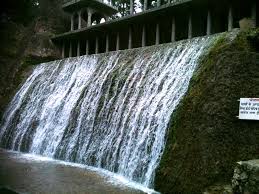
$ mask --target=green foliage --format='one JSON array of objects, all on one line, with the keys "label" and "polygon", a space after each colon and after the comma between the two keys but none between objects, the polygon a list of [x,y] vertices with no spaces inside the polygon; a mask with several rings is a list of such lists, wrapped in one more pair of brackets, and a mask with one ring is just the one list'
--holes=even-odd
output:
[{"label": "green foliage", "polygon": [[247,38],[249,42],[256,51],[259,52],[259,28],[255,29],[257,30],[249,30],[247,33],[246,31],[247,35]]},{"label": "green foliage", "polygon": [[130,11],[130,0],[110,0],[111,4],[118,9],[119,13],[123,16],[129,15]]},{"label": "green foliage", "polygon": [[[110,0],[109,2],[115,7],[116,7],[121,15],[121,16],[125,16],[130,14],[130,0]],[[144,5],[144,0],[140,0],[138,4],[136,0],[134,2],[134,12],[136,12],[136,9],[143,9]],[[149,0],[148,3],[148,8],[152,8],[156,7],[157,1],[155,0]],[[162,0],[161,3],[164,4],[168,1],[166,0]]]}]

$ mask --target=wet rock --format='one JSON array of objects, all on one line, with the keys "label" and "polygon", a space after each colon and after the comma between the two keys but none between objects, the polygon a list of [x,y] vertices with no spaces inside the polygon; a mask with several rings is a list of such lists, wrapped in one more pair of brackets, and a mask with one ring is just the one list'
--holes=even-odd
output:
[{"label": "wet rock", "polygon": [[41,18],[37,18],[35,22],[33,33],[27,47],[25,51],[25,56],[30,56],[38,58],[43,58],[56,59],[60,58],[60,54],[59,50],[53,43],[50,38],[50,37],[54,36],[55,31],[54,30],[52,26],[50,26],[49,21],[46,21]]},{"label": "wet rock", "polygon": [[244,194],[242,193],[249,194],[255,194],[259,193],[259,160],[250,160],[252,161],[238,162],[236,167],[234,171],[234,175],[232,181],[232,187],[235,194]]}]

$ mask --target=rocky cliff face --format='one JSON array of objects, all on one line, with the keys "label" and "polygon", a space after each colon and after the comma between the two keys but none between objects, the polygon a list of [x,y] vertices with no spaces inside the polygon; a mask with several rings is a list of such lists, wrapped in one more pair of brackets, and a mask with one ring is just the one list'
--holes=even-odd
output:
[{"label": "rocky cliff face", "polygon": [[164,193],[200,193],[207,187],[214,184],[231,184],[231,178],[237,161],[253,159],[259,156],[259,123],[256,121],[245,121],[237,119],[239,104],[238,99],[242,97],[259,97],[259,54],[256,48],[258,45],[258,30],[240,33],[234,40],[230,41],[223,36],[215,45],[209,54],[200,62],[200,66],[193,78],[187,95],[182,102],[173,116],[169,131],[166,149],[163,158],[156,176],[156,189]]},{"label": "rocky cliff face", "polygon": [[53,45],[50,38],[53,34],[63,32],[67,24],[66,17],[62,11],[61,7],[61,0],[56,0],[54,1],[43,1],[35,18],[31,21],[25,24],[16,20],[14,20],[6,13],[1,14],[0,27],[0,40],[1,44],[0,51],[0,83],[1,81],[0,90],[0,117],[2,117],[3,112],[10,100],[21,83],[28,74],[33,66],[41,62],[53,60],[59,58],[60,56],[59,50]]}]

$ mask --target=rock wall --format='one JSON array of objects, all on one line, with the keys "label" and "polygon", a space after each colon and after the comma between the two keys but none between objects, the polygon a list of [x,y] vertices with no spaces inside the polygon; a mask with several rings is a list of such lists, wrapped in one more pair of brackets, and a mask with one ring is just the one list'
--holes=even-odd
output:
[{"label": "rock wall", "polygon": [[[60,57],[60,51],[51,43],[50,37],[54,34],[64,32],[68,24],[68,21],[61,8],[61,4],[62,0],[42,0],[37,14],[33,20],[29,21],[25,24],[19,20],[14,19],[14,15],[20,16],[21,13],[12,13],[11,16],[6,7],[6,13],[0,13],[0,43],[1,41],[0,53],[0,119],[7,105],[19,86],[28,75],[33,66],[36,64],[47,61],[54,60]],[[23,10],[14,10],[18,12]]]},{"label": "rock wall", "polygon": [[259,56],[257,48],[258,44],[258,30],[254,30],[247,32],[242,32],[232,40],[228,40],[225,35],[216,42],[214,48],[201,60],[199,68],[193,77],[188,93],[182,101],[177,110],[173,115],[171,124],[169,128],[166,148],[159,168],[157,171],[155,183],[155,189],[163,193],[201,193],[205,188],[215,184],[231,184],[231,179],[236,162],[242,160],[248,160],[258,157],[259,153],[259,121],[242,121],[237,119],[239,104],[238,99],[242,97],[259,97]]}]

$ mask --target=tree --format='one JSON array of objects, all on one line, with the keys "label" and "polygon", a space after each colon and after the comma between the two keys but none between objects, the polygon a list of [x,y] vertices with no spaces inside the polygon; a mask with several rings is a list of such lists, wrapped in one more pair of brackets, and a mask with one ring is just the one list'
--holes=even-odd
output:
[{"label": "tree", "polygon": [[3,19],[5,19],[20,23],[28,24],[33,18],[37,13],[38,9],[38,5],[39,5],[37,0],[7,0],[9,1],[5,1],[1,2],[3,3],[0,9],[1,17]]},{"label": "tree", "polygon": [[111,4],[118,9],[119,12],[121,16],[125,16],[130,14],[130,0],[110,0]]}]

